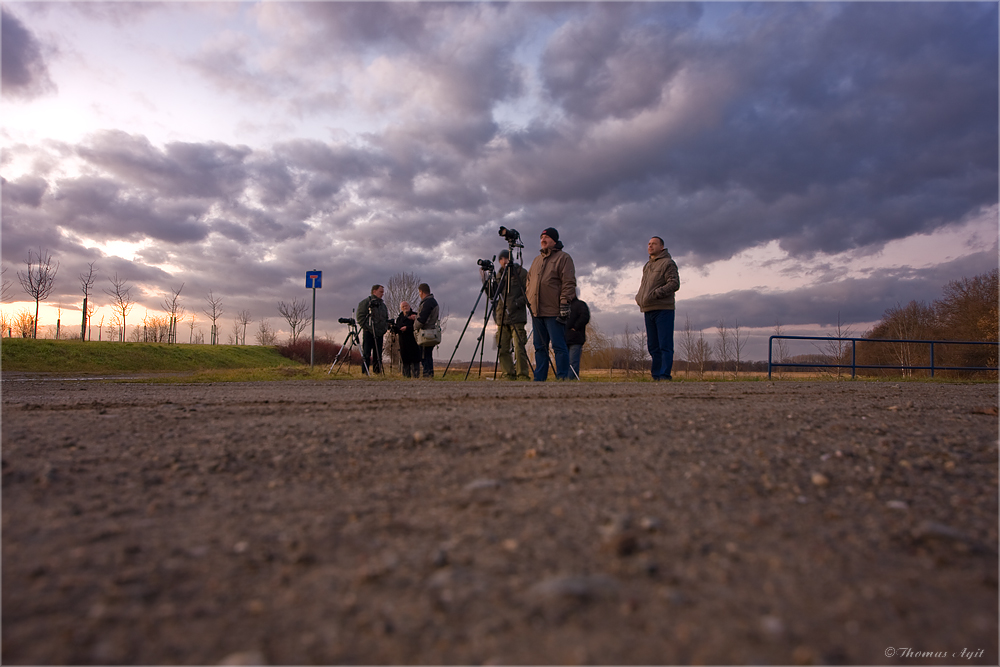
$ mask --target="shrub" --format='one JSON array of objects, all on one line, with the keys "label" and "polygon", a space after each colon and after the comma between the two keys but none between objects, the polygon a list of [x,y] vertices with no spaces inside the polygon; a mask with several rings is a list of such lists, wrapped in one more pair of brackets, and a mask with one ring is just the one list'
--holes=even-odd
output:
[{"label": "shrub", "polygon": [[[310,339],[300,339],[294,343],[290,342],[277,346],[277,351],[282,355],[290,359],[306,364],[310,364]],[[342,346],[326,339],[316,339],[314,350],[314,363],[320,365],[333,363]],[[361,364],[361,352],[356,346],[351,352],[351,363]],[[343,355],[340,360],[344,359]]]}]

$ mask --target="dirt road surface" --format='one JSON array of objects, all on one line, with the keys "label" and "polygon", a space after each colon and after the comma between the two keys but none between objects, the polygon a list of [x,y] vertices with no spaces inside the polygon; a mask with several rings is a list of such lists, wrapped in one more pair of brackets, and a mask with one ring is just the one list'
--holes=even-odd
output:
[{"label": "dirt road surface", "polygon": [[512,664],[519,663],[998,664],[998,434],[996,385],[841,382],[646,383],[534,383],[365,381],[190,385],[16,380],[5,375],[2,387],[2,660],[8,664],[94,663],[107,664]]}]

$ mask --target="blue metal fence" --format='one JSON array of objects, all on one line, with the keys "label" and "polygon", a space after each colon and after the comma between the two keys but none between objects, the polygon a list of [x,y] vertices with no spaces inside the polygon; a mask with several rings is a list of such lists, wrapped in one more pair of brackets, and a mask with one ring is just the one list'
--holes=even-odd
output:
[{"label": "blue metal fence", "polygon": [[[945,366],[935,365],[935,345],[990,345],[996,347],[1000,346],[999,342],[930,340],[848,338],[782,335],[772,335],[769,339],[768,362],[768,378],[771,378],[772,368],[777,367],[840,368],[851,368],[851,378],[856,377],[857,369],[888,369],[929,370],[932,378],[936,370],[987,371],[998,371],[998,366]],[[773,343],[776,339],[799,340],[814,340],[828,342],[851,342],[851,364],[801,363],[773,362]],[[907,365],[901,364],[879,365],[861,365],[856,363],[856,348],[858,342],[871,343],[900,343],[929,345],[929,365]]]}]

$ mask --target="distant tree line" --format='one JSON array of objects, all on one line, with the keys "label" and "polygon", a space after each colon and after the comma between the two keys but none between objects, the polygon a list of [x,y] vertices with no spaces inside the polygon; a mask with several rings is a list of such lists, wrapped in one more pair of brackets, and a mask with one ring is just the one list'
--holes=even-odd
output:
[{"label": "distant tree line", "polygon": [[[129,330],[128,319],[136,304],[136,296],[127,278],[115,274],[107,278],[109,284],[101,290],[109,297],[107,305],[111,310],[111,316],[102,315],[95,328],[93,319],[98,307],[91,298],[99,270],[92,261],[86,272],[78,275],[82,296],[80,329],[64,330],[61,325],[61,308],[54,329],[54,337],[87,341],[94,337],[116,341],[172,343],[185,342],[179,330],[186,322],[188,330],[187,343],[205,343],[204,333],[196,331],[197,315],[193,312],[186,317],[181,298],[184,283],[170,291],[161,306],[167,315],[161,316],[145,314],[140,324],[132,324]],[[35,304],[34,313],[24,307],[15,315],[0,309],[0,336],[38,338],[39,306],[53,293],[59,265],[46,249],[28,250],[24,270],[17,271],[17,278],[23,290]],[[278,301],[277,311],[288,324],[290,332],[289,343],[295,345],[307,324],[308,307],[305,300],[296,299],[289,303]],[[225,310],[223,299],[211,290],[203,297],[205,304],[201,311],[211,322],[209,344],[219,344],[223,341],[219,322]],[[247,345],[247,328],[254,320],[249,310],[241,310],[236,314],[228,339],[228,344]],[[278,334],[264,317],[259,322],[254,338],[258,345],[277,345]],[[14,281],[7,278],[7,266],[2,268],[2,302],[11,301]]]}]

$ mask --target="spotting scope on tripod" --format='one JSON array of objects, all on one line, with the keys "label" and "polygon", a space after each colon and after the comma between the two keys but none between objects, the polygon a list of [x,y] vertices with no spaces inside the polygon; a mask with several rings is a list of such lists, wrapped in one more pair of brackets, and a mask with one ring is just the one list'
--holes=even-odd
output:
[{"label": "spotting scope on tripod", "polygon": [[[338,318],[339,323],[348,325],[348,333],[344,340],[339,351],[328,369],[328,375],[332,373],[339,362],[342,368],[345,361],[348,365],[348,373],[350,368],[352,356],[352,352],[356,346],[360,346],[360,330],[357,321],[353,318]],[[371,374],[363,357],[361,363],[364,374],[371,378]],[[345,353],[345,348],[347,353],[343,360],[340,359],[341,355]]]}]

